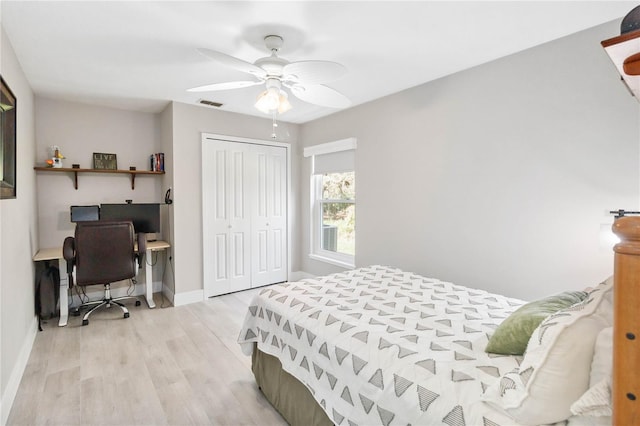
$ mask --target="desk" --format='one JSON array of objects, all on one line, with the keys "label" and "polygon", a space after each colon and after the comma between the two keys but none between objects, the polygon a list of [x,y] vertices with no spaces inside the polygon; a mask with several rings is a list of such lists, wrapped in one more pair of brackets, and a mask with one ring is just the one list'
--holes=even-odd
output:
[{"label": "desk", "polygon": [[[60,313],[59,326],[66,326],[68,321],[68,293],[69,285],[67,271],[66,262],[63,256],[63,250],[61,246],[54,248],[47,248],[39,250],[33,257],[33,261],[37,261],[58,260],[60,272]],[[150,262],[151,256],[153,251],[157,251],[164,250],[170,247],[169,242],[159,240],[155,241],[148,241],[146,245],[145,260],[145,298],[150,309],[157,306],[153,300],[152,266]]]}]

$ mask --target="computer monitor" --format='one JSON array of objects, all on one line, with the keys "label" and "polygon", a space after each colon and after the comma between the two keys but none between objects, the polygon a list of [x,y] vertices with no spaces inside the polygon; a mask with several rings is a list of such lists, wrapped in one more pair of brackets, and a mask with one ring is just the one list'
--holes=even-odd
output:
[{"label": "computer monitor", "polygon": [[100,209],[100,220],[129,220],[133,222],[134,228],[136,233],[160,233],[160,205],[157,203],[144,203],[136,204],[132,203],[130,204],[101,204]]},{"label": "computer monitor", "polygon": [[97,205],[90,205],[86,206],[70,206],[70,212],[71,222],[96,221],[100,219],[100,207]]}]

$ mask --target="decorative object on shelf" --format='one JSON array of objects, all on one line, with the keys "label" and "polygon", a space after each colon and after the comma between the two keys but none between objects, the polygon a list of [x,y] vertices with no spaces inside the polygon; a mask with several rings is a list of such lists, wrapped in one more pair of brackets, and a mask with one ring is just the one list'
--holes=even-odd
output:
[{"label": "decorative object on shelf", "polygon": [[100,153],[93,153],[93,168],[99,170],[117,170],[117,158],[116,154]]},{"label": "decorative object on shelf", "polygon": [[51,154],[51,158],[45,161],[48,167],[57,168],[63,168],[62,159],[66,158],[62,155],[62,154],[59,147],[55,145],[50,147]]},{"label": "decorative object on shelf", "polygon": [[9,199],[16,198],[16,126],[17,102],[14,94],[0,75],[0,126],[1,130],[0,145],[0,199]]},{"label": "decorative object on shelf", "polygon": [[621,23],[620,28],[621,35],[630,32],[635,31],[640,29],[640,6],[637,6],[629,12],[623,19]]},{"label": "decorative object on shelf", "polygon": [[164,153],[155,153],[151,155],[150,156],[150,171],[160,172],[164,172],[165,171],[164,164]]}]

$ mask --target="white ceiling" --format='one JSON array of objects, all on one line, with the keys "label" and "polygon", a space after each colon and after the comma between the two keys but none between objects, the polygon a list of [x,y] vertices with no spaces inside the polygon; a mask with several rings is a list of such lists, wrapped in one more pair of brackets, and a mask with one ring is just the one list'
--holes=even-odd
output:
[{"label": "white ceiling", "polygon": [[[286,41],[279,55],[289,60],[327,60],[341,63],[349,69],[347,75],[327,85],[345,94],[356,105],[615,19],[619,20],[637,5],[638,1],[412,1],[408,2],[390,1],[286,1],[282,2],[202,1],[82,1],[21,1],[1,0],[0,19],[35,94],[47,97],[126,109],[154,112],[162,110],[170,100],[193,104],[202,98],[223,103],[222,110],[264,116],[252,106],[261,86],[209,93],[186,93],[187,88],[213,83],[246,79],[247,75],[221,66],[197,52],[197,48],[214,49],[250,62],[267,55],[262,39],[269,34],[280,34]],[[335,109],[314,106],[290,97],[294,108],[280,117],[284,121],[300,123],[334,113]]]}]

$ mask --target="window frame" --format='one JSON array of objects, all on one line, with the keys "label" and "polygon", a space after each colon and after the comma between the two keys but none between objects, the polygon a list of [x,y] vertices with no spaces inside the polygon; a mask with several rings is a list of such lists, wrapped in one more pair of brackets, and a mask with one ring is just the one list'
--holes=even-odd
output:
[{"label": "window frame", "polygon": [[356,199],[326,199],[322,198],[323,188],[323,174],[312,174],[312,219],[311,224],[312,230],[311,237],[312,251],[309,256],[314,259],[344,267],[351,268],[355,267],[355,255],[327,250],[322,248],[323,205],[330,203],[340,203],[356,205]]},{"label": "window frame", "polygon": [[[326,250],[322,248],[322,220],[323,204],[334,202],[353,204],[357,210],[356,198],[350,199],[323,199],[322,182],[322,178],[324,174],[314,174],[314,168],[315,156],[325,154],[356,149],[356,138],[349,138],[341,140],[304,148],[304,157],[311,157],[310,186],[310,249],[309,258],[342,267],[350,269],[355,267],[355,254],[353,255]],[[337,171],[334,173],[341,173],[353,171],[355,177],[355,165],[352,170],[345,170]]]}]

